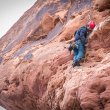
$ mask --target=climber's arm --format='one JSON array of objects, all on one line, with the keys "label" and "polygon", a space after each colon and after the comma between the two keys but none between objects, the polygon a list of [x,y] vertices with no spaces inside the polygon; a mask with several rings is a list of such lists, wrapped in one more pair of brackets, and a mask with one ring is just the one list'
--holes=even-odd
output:
[{"label": "climber's arm", "polygon": [[74,41],[74,37],[71,39],[66,41],[66,43],[70,43]]}]

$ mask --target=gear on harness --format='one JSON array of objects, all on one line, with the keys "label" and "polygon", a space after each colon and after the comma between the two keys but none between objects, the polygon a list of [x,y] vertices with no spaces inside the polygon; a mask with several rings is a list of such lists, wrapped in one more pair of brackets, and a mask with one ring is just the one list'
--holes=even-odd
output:
[{"label": "gear on harness", "polygon": [[73,48],[77,48],[77,44],[74,42],[70,42],[69,45],[68,49],[70,52],[71,55],[71,51],[75,49]]}]

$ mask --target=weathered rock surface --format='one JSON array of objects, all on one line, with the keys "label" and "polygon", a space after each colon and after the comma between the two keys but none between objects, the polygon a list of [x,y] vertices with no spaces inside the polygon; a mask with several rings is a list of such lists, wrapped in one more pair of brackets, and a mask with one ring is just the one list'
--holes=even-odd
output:
[{"label": "weathered rock surface", "polygon": [[[109,1],[89,0],[53,0],[55,1],[47,0],[37,0],[34,6],[25,13],[20,19],[0,40],[0,97],[0,105],[8,110],[110,110],[110,47],[110,10],[105,7],[105,3],[109,3]],[[72,62],[73,54],[68,53],[68,44],[65,42],[73,37],[73,33],[81,26],[85,25],[88,21],[88,14],[95,21],[97,25],[93,32],[91,33],[87,50],[85,61],[81,65],[83,66],[72,68]],[[100,4],[101,12],[99,12],[93,7],[100,6],[95,4]]]},{"label": "weathered rock surface", "polygon": [[96,9],[98,9],[100,11],[104,11],[106,9],[110,9],[110,1],[108,0],[100,0],[102,1],[98,0],[95,0],[95,5]]}]

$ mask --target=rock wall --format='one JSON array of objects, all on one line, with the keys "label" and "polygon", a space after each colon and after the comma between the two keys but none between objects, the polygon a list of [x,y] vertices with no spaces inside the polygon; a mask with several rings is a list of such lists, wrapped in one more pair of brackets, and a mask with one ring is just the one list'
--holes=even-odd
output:
[{"label": "rock wall", "polygon": [[[73,0],[53,0],[55,1],[47,0],[43,1],[41,0],[37,0],[34,6],[25,13],[20,19],[8,32],[0,41],[0,98],[0,105],[8,110],[109,110],[110,108],[109,99],[110,101],[110,91],[109,87],[110,79],[109,81],[110,71],[110,31],[109,33],[110,27],[110,10],[102,6],[109,1],[103,1],[93,0],[95,1],[87,0],[79,0],[81,1]],[[85,25],[89,21],[89,17],[94,20],[97,25],[91,34],[90,33],[87,49],[86,56],[80,67],[73,68],[72,65],[73,53],[70,54],[68,50],[68,45],[66,41],[70,40],[73,36],[73,33],[81,26]],[[99,12],[95,7],[97,3],[101,3],[100,7],[105,11]],[[33,16],[29,17],[30,13]]]},{"label": "rock wall", "polygon": [[98,9],[100,11],[104,11],[106,9],[110,9],[110,1],[108,0],[100,0],[102,1],[98,0],[95,0],[95,5],[96,9]]}]

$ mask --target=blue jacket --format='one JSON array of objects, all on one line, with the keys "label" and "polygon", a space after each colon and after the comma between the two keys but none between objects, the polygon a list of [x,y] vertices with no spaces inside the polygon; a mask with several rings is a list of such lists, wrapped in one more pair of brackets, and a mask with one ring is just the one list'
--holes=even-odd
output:
[{"label": "blue jacket", "polygon": [[74,33],[75,39],[74,41],[76,42],[76,41],[80,40],[82,44],[83,42],[84,46],[87,42],[87,34],[88,30],[86,26],[84,26],[82,27]]}]

